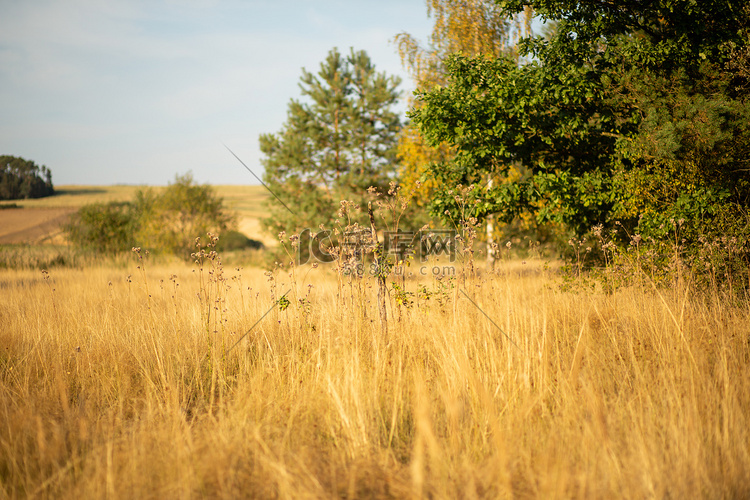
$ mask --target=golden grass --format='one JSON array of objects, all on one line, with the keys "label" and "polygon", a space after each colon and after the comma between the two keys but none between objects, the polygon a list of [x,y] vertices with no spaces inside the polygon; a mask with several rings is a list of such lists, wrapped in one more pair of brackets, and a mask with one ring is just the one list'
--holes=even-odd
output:
[{"label": "golden grass", "polygon": [[272,195],[262,186],[226,185],[215,185],[214,188],[219,196],[223,197],[225,204],[230,210],[235,210],[241,217],[258,218],[266,216],[265,201]]},{"label": "golden grass", "polygon": [[[57,193],[53,196],[38,199],[18,200],[7,202],[26,208],[59,208],[64,207],[79,208],[87,204],[116,202],[132,200],[138,190],[146,188],[148,186],[126,185],[60,185],[55,188]],[[218,195],[224,198],[226,206],[237,213],[242,217],[252,217],[257,218],[265,215],[265,210],[263,204],[270,195],[263,186],[237,185],[217,185],[213,187]],[[158,190],[163,189],[163,186],[154,186],[153,189]]]},{"label": "golden grass", "polygon": [[278,240],[275,235],[270,235],[265,232],[259,220],[267,215],[266,200],[272,195],[262,186],[215,185],[214,188],[219,195],[223,197],[226,206],[237,214],[238,230],[250,238],[260,241],[269,248],[278,245]]},{"label": "golden grass", "polygon": [[[104,498],[276,497],[287,498],[747,498],[750,493],[750,317],[749,310],[691,296],[688,290],[625,289],[610,295],[561,292],[543,271],[487,275],[427,299],[415,297],[409,310],[389,304],[388,336],[380,335],[373,279],[340,281],[324,268],[277,273],[271,279],[257,270],[205,270],[203,277],[187,264],[148,269],[145,278],[134,262],[129,271],[107,267],[54,270],[49,279],[34,271],[3,271],[0,278],[0,497]],[[283,312],[272,301],[289,288],[291,303]],[[226,350],[271,308],[267,316],[232,350]],[[497,328],[463,295],[463,291],[497,324]],[[406,288],[415,293],[418,282],[407,280]],[[435,280],[419,282],[435,291]]]},{"label": "golden grass", "polygon": [[87,204],[128,201],[134,198],[136,192],[146,186],[127,185],[105,186],[83,185],[61,185],[55,187],[56,194],[49,197],[34,199],[16,200],[9,202],[25,208],[37,208],[64,207],[79,208]]}]

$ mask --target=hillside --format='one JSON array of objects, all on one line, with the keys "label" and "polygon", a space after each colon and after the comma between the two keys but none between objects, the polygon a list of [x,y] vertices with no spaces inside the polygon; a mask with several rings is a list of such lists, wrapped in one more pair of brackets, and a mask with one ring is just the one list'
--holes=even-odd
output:
[{"label": "hillside", "polygon": [[[0,244],[14,244],[23,243],[38,244],[62,242],[62,226],[75,211],[84,205],[98,202],[127,201],[133,198],[137,190],[145,187],[131,185],[99,186],[63,185],[57,187],[55,196],[38,199],[22,200],[4,203],[4,205],[15,205],[20,208],[7,208],[0,211]],[[262,186],[249,186],[223,185],[214,187],[230,209],[237,213],[239,230],[251,238],[262,241],[266,245],[273,245],[275,240],[262,232],[259,220],[264,214],[263,203],[269,195]]]}]

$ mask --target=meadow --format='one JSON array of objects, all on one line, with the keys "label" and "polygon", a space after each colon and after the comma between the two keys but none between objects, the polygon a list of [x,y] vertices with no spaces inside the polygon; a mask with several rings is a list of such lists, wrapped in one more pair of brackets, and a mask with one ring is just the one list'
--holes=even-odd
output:
[{"label": "meadow", "polygon": [[584,287],[561,287],[559,277],[540,262],[500,262],[494,272],[440,277],[418,273],[403,280],[399,295],[388,278],[387,331],[382,330],[377,309],[377,279],[338,275],[330,266],[262,269],[224,268],[216,254],[207,254],[201,264],[157,261],[136,252],[123,264],[92,264],[83,269],[3,270],[0,278],[0,497],[99,498],[747,498],[750,494],[750,312],[745,301],[727,302],[717,293],[697,293],[687,278],[658,289],[644,281],[608,293]]}]

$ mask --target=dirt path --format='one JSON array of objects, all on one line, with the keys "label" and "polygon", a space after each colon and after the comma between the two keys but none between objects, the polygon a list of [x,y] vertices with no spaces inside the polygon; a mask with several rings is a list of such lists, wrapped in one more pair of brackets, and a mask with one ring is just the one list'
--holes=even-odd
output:
[{"label": "dirt path", "polygon": [[16,208],[0,210],[0,244],[21,243],[59,243],[62,239],[62,226],[77,209],[72,207],[62,208]]}]

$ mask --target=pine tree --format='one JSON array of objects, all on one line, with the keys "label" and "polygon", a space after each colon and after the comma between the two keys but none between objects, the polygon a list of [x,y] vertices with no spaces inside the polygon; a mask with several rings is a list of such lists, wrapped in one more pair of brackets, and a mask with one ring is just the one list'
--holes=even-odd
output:
[{"label": "pine tree", "polygon": [[3,155],[0,159],[0,200],[6,200],[36,198],[54,195],[54,189],[51,178],[51,171],[45,166],[40,166],[32,161],[13,156]]},{"label": "pine tree", "polygon": [[330,223],[341,199],[360,200],[369,186],[383,187],[392,179],[395,169],[395,145],[401,125],[399,116],[391,109],[400,96],[397,90],[400,79],[376,71],[366,51],[352,51],[348,57],[342,56],[337,49],[332,49],[316,75],[303,69],[300,84],[302,99],[290,101],[286,122],[278,134],[262,134],[259,146],[266,157],[262,161],[265,169],[264,180],[274,194],[269,206],[271,216],[263,221],[271,233],[283,230],[290,232]]}]

